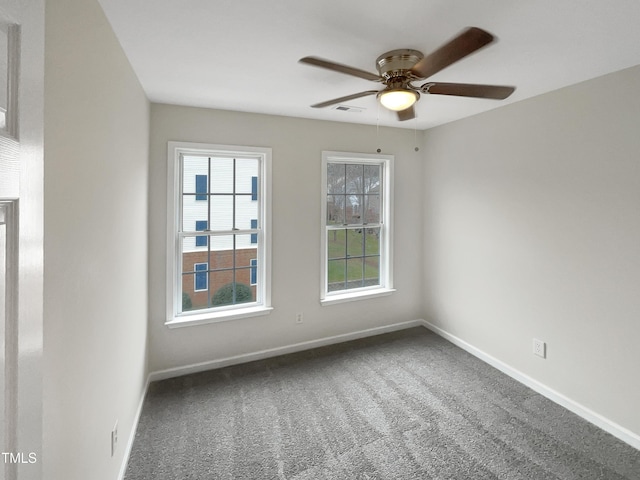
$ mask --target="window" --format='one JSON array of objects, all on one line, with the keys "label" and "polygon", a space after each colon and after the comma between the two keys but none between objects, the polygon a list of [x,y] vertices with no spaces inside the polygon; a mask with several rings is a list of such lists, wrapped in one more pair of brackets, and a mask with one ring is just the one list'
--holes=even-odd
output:
[{"label": "window", "polygon": [[206,194],[208,186],[207,175],[195,175],[195,194],[196,192],[195,200],[201,200],[203,201],[208,199]]},{"label": "window", "polygon": [[[251,219],[251,229],[256,229],[258,224],[258,223],[257,219]],[[251,234],[251,242],[252,244],[256,244],[257,242],[257,234]]]},{"label": "window", "polygon": [[253,201],[257,201],[258,197],[258,177],[254,176],[252,178],[252,199]]},{"label": "window", "polygon": [[194,291],[206,291],[208,288],[208,275],[207,277],[208,263],[195,263],[194,266]]},{"label": "window", "polygon": [[266,314],[270,312],[270,171],[271,149],[169,142],[167,269],[167,325],[173,327]]},{"label": "window", "polygon": [[322,234],[321,247],[322,257],[321,302],[325,304],[389,294],[394,291],[392,287],[392,241],[391,234],[392,166],[393,157],[386,155],[373,155],[333,152],[323,152],[322,173]]},{"label": "window", "polygon": [[[195,231],[203,231],[207,230],[208,226],[208,221],[204,220],[197,220],[195,223]],[[208,237],[204,235],[197,235],[195,241],[195,246],[208,246]]]},{"label": "window", "polygon": [[250,260],[251,270],[251,285],[256,285],[257,281],[257,259],[252,259]]}]

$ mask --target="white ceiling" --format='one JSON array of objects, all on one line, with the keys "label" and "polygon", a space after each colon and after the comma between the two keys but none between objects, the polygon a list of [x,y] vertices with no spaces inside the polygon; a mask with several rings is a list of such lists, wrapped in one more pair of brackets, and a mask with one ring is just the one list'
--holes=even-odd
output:
[{"label": "white ceiling", "polygon": [[[640,64],[640,0],[414,0],[394,1],[366,0],[99,0],[150,100],[154,102],[339,121],[423,129],[462,118],[618,70]],[[465,83],[481,83],[517,86],[515,94],[503,101],[432,95],[423,95],[416,107],[417,119],[398,123],[395,113],[379,108],[374,96],[350,101],[346,104],[365,109],[360,113],[308,107],[312,104],[366,90],[382,88],[377,83],[297,63],[301,57],[313,55],[376,73],[375,58],[387,51],[406,47],[430,53],[467,26],[478,26],[496,35],[498,41],[434,75],[428,80]]]}]

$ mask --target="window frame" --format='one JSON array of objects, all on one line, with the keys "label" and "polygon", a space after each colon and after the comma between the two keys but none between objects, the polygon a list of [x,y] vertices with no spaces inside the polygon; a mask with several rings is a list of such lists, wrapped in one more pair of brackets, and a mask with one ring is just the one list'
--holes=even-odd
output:
[{"label": "window frame", "polygon": [[[271,162],[272,152],[271,148],[185,142],[168,141],[167,195],[166,310],[165,325],[171,328],[211,323],[269,314],[273,308],[271,304]],[[180,313],[182,297],[182,254],[180,246],[180,238],[182,231],[181,207],[183,179],[181,156],[188,155],[257,158],[259,163],[258,186],[258,226],[256,256],[257,262],[257,281],[256,301],[248,305],[240,304],[202,309]]]},{"label": "window frame", "polygon": [[[389,155],[326,151],[322,151],[321,194],[321,255],[320,304],[325,305],[347,302],[375,297],[390,295],[395,291],[393,284],[393,172],[394,155]],[[330,292],[327,287],[328,273],[328,250],[327,235],[329,230],[327,222],[327,167],[329,163],[381,165],[381,182],[380,195],[382,196],[380,216],[380,264],[379,285]]]}]

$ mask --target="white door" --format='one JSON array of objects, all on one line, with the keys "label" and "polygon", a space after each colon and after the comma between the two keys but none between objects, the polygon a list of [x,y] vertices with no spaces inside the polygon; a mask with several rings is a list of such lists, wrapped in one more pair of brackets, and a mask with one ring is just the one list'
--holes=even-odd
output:
[{"label": "white door", "polygon": [[44,0],[0,0],[0,429],[0,480],[34,480],[42,478],[42,352],[43,314],[42,309],[43,175]]}]

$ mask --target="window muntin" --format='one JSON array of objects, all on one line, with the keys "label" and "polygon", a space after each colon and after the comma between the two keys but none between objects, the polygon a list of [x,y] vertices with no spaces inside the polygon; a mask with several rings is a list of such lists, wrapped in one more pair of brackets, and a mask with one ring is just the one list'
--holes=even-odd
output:
[{"label": "window muntin", "polygon": [[390,229],[392,156],[323,152],[323,228],[322,249],[323,273],[321,297],[323,301],[355,295],[391,290],[391,246]]},{"label": "window muntin", "polygon": [[222,146],[213,146],[170,142],[169,154],[173,175],[169,184],[174,186],[170,215],[174,225],[169,234],[168,260],[172,279],[168,279],[168,323],[223,319],[246,315],[270,309],[270,289],[267,281],[270,262],[268,258],[270,236],[266,223],[269,217],[270,198],[267,194],[267,176],[270,170],[270,150],[250,147],[246,150]]}]

